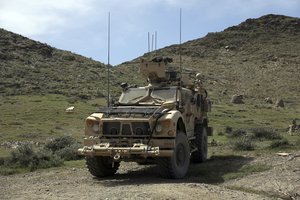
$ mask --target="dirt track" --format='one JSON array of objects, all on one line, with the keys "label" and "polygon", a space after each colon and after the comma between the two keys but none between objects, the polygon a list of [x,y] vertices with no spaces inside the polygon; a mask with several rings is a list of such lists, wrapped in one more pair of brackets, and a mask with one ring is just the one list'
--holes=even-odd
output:
[{"label": "dirt track", "polygon": [[68,169],[58,168],[59,169],[44,170],[20,175],[4,176],[0,176],[0,199],[273,199],[275,198],[300,199],[300,156],[290,160],[289,157],[272,156],[263,158],[256,159],[250,162],[266,162],[272,165],[272,169],[264,172],[253,174],[249,176],[216,185],[200,183],[195,181],[196,174],[190,174],[188,178],[181,180],[169,180],[160,178],[157,172],[158,168],[154,166],[141,166],[134,163],[122,163],[120,169],[114,177],[109,179],[96,179],[91,176],[85,168]]}]

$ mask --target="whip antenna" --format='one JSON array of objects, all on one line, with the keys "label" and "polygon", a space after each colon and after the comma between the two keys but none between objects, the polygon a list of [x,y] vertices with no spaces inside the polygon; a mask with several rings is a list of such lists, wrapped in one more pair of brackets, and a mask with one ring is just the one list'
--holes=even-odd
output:
[{"label": "whip antenna", "polygon": [[148,54],[150,51],[150,32],[148,32]]},{"label": "whip antenna", "polygon": [[[180,40],[179,49],[180,61],[179,66],[180,64],[180,87],[181,99],[182,97],[182,45],[181,36],[181,32],[182,26],[181,28],[182,14],[182,10],[180,7],[180,16],[179,31]],[[182,100],[180,100],[179,103],[179,107],[182,107]]]},{"label": "whip antenna", "polygon": [[155,31],[155,50],[157,50],[157,31]]},{"label": "whip antenna", "polygon": [[180,87],[182,87],[182,32],[181,34],[182,30],[182,10],[180,7],[180,22],[179,27],[180,31],[179,29],[180,37],[180,42],[179,49],[180,61],[179,66],[180,64]]},{"label": "whip antenna", "polygon": [[108,57],[107,72],[107,107],[110,107],[110,11],[108,14]]}]

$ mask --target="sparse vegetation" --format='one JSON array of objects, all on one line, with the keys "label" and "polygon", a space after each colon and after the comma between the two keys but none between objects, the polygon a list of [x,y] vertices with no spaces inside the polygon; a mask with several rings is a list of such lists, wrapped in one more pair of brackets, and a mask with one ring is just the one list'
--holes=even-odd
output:
[{"label": "sparse vegetation", "polygon": [[5,167],[16,168],[29,168],[31,172],[32,171],[35,170],[39,168],[47,168],[52,167],[59,166],[63,164],[63,159],[62,159],[57,155],[43,149],[36,151],[33,150],[32,146],[28,145],[29,144],[25,144],[20,146],[16,149],[12,151],[9,157],[4,161],[4,165]]},{"label": "sparse vegetation", "polygon": [[250,174],[265,171],[270,169],[270,166],[260,163],[253,164],[249,164],[252,160],[252,158],[240,156],[228,155],[222,156],[213,156],[206,162],[199,165],[192,165],[189,174],[190,177],[199,177],[194,181],[200,182],[217,184],[218,183],[222,183],[229,180],[242,177]]},{"label": "sparse vegetation", "polygon": [[62,158],[62,159],[67,161],[72,160],[76,160],[81,158],[77,153],[78,148],[81,146],[75,139],[70,136],[60,136],[62,137],[58,137],[48,142],[44,147],[45,150],[48,151],[52,152],[52,153],[57,155]]},{"label": "sparse vegetation", "polygon": [[282,139],[278,140],[276,140],[272,141],[270,145],[270,148],[279,148],[286,147],[290,146],[290,145],[289,141],[285,138]]},{"label": "sparse vegetation", "polygon": [[255,149],[255,145],[253,139],[250,137],[246,136],[242,136],[237,138],[231,142],[231,145],[234,150],[245,151],[251,151]]},{"label": "sparse vegetation", "polygon": [[273,129],[269,128],[252,128],[251,127],[250,132],[254,134],[252,135],[254,138],[263,139],[275,140],[276,139],[282,139],[282,136],[277,132]]},{"label": "sparse vegetation", "polygon": [[61,136],[50,141],[42,148],[35,149],[29,144],[25,143],[19,146],[14,150],[10,154],[7,158],[1,159],[0,166],[0,174],[5,175],[10,175],[19,172],[22,168],[30,170],[28,171],[33,171],[37,169],[44,168],[55,167],[63,165],[64,161],[76,160],[82,158],[76,154],[79,147],[79,145],[75,139],[69,136]]},{"label": "sparse vegetation", "polygon": [[226,126],[224,130],[224,132],[228,134],[232,133],[233,129],[231,126]]},{"label": "sparse vegetation", "polygon": [[247,136],[247,131],[242,129],[239,129],[235,130],[228,134],[229,137],[240,137]]}]

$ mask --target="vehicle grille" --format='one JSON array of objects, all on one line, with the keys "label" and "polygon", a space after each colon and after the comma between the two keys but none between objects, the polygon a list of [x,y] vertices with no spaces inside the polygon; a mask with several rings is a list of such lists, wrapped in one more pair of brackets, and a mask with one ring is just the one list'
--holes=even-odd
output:
[{"label": "vehicle grille", "polygon": [[148,122],[139,122],[125,123],[121,124],[120,122],[104,122],[103,125],[103,134],[106,135],[126,135],[145,136],[150,135],[150,127]]}]

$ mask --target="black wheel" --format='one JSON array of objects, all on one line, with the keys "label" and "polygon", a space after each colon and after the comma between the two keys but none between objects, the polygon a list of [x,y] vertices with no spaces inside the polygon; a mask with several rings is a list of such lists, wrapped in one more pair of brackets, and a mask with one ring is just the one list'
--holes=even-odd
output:
[{"label": "black wheel", "polygon": [[171,157],[158,159],[158,164],[160,168],[160,175],[165,178],[171,178],[176,179],[183,178],[186,174],[188,170],[190,161],[190,149],[186,135],[182,132],[178,132],[176,138],[176,144],[173,155]]},{"label": "black wheel", "polygon": [[119,162],[112,163],[112,159],[108,157],[86,157],[86,164],[89,171],[93,176],[98,177],[105,177],[114,175],[118,169],[120,164]]},{"label": "black wheel", "polygon": [[196,125],[195,130],[195,138],[194,143],[198,150],[192,153],[192,159],[191,157],[192,162],[197,163],[201,163],[207,160],[207,131],[206,127],[204,127],[200,125]]}]

